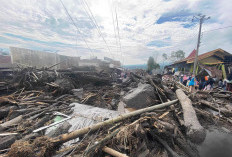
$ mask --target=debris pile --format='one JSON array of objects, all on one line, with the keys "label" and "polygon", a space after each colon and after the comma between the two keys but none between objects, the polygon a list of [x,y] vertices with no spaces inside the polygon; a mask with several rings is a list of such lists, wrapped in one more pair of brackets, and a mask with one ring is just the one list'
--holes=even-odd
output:
[{"label": "debris pile", "polygon": [[[162,156],[188,156],[192,157],[201,156],[211,156],[208,143],[211,129],[219,130],[220,135],[226,132],[226,136],[231,144],[232,119],[231,93],[216,88],[209,92],[204,92],[188,93],[187,89],[176,82],[167,80],[163,80],[161,75],[152,76],[148,75],[144,72],[131,72],[125,77],[121,77],[119,70],[113,68],[109,70],[85,69],[75,68],[63,70],[57,70],[29,68],[14,70],[9,77],[0,80],[0,152],[5,156],[21,157],[24,156],[36,156],[40,157],[47,156],[119,156],[141,157]],[[225,148],[224,149],[225,157],[232,150]],[[213,145],[218,146],[214,143],[209,144]]]}]

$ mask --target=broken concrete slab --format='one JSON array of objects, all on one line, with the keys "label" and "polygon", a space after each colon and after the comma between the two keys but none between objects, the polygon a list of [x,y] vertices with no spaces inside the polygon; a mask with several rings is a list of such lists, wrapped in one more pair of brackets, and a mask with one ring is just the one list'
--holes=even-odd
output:
[{"label": "broken concrete slab", "polygon": [[144,108],[152,104],[152,100],[156,99],[156,95],[154,93],[154,88],[149,84],[142,84],[140,83],[137,88],[135,88],[131,90],[123,97],[123,101],[126,105],[126,107],[139,109]]}]

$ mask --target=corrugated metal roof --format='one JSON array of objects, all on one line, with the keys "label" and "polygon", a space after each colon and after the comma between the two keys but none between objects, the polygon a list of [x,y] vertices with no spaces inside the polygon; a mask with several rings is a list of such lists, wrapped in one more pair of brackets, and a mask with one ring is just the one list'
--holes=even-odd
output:
[{"label": "corrugated metal roof", "polygon": [[[72,114],[68,116],[73,117],[70,119],[66,121],[72,125],[71,128],[70,127],[69,132],[89,126],[90,126],[96,123],[101,122],[107,119],[111,119],[116,117],[119,116],[119,112],[117,111],[105,109],[103,108],[95,107],[88,105],[76,103],[74,103],[70,104],[70,106],[74,105],[74,107],[72,109],[74,110]],[[66,146],[71,145],[71,144],[79,141],[79,138],[72,140],[65,143]],[[46,134],[53,129],[55,128],[49,128],[46,130]],[[59,127],[57,126],[62,125],[60,124],[56,126]]]}]

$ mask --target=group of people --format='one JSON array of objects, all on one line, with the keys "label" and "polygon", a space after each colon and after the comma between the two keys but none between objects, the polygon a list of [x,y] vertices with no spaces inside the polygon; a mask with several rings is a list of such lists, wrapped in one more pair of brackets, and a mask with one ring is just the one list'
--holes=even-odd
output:
[{"label": "group of people", "polygon": [[203,76],[199,79],[198,77],[198,79],[193,75],[181,75],[179,80],[184,86],[188,86],[190,90],[190,92],[192,92],[197,89],[202,90],[212,90],[216,80],[214,80],[216,79],[209,76]]}]

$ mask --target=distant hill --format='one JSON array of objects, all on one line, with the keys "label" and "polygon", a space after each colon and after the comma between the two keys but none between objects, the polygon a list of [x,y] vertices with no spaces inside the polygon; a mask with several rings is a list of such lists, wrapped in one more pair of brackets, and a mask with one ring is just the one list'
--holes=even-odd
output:
[{"label": "distant hill", "polygon": [[145,64],[138,64],[136,65],[124,65],[123,68],[130,69],[142,69],[146,70],[147,69],[147,65]]},{"label": "distant hill", "polygon": [[[134,65],[124,65],[123,68],[130,69],[142,69],[146,70],[147,68],[147,64],[138,64]],[[159,63],[161,68],[162,70],[163,68],[163,67],[170,64],[170,62],[166,62],[162,63]]]}]

